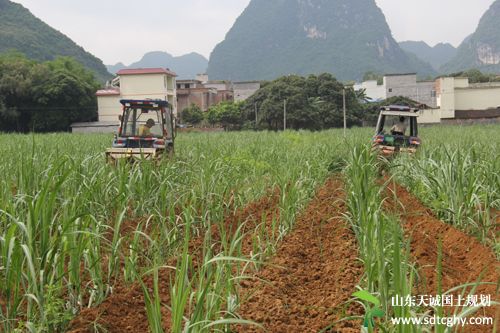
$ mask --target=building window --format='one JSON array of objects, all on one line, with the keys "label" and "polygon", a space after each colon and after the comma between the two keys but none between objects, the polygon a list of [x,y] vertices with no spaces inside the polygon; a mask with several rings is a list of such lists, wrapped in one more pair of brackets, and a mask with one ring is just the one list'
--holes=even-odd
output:
[{"label": "building window", "polygon": [[436,92],[437,91],[433,90],[431,92],[431,97],[434,98],[436,97]]},{"label": "building window", "polygon": [[188,89],[190,89],[190,84],[185,84],[185,88]]},{"label": "building window", "polygon": [[394,89],[390,88],[388,89],[389,93],[392,93],[394,91],[392,90]]},{"label": "building window", "polygon": [[164,87],[167,88],[167,80],[168,80],[166,75],[165,77],[164,75]]},{"label": "building window", "polygon": [[177,84],[177,89],[181,89],[181,85],[179,84]]}]

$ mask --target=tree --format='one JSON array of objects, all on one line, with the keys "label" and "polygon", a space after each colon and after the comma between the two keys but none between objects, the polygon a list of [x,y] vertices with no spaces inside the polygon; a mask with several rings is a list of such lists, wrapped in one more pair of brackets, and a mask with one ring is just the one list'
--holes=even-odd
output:
[{"label": "tree", "polygon": [[0,57],[0,130],[26,132],[32,130],[41,132],[56,131],[67,131],[71,122],[95,120],[97,115],[97,104],[95,92],[100,86],[91,73],[84,69],[81,65],[71,58],[59,58],[55,60],[43,63],[32,61],[19,54],[6,54]]},{"label": "tree", "polygon": [[244,122],[244,119],[242,111],[243,102],[229,102],[225,101],[211,107],[208,112],[207,117],[209,123],[214,124],[220,123],[225,130],[229,130],[240,129]]},{"label": "tree", "polygon": [[480,70],[476,69],[470,69],[470,70],[454,73],[449,76],[454,77],[465,77],[469,78],[469,82],[472,83],[477,83],[496,82],[500,81],[500,77],[495,74],[490,74],[482,73]]},{"label": "tree", "polygon": [[19,130],[24,126],[21,126],[29,121],[29,116],[24,110],[30,103],[31,98],[30,89],[32,85],[32,73],[33,69],[36,65],[36,63],[25,58],[22,54],[13,52],[0,56],[0,130]]},{"label": "tree", "polygon": [[94,96],[95,92],[98,88],[98,84],[94,81],[93,76],[78,63],[74,60],[70,58],[59,58],[53,61],[45,63],[46,68],[44,68],[35,76],[35,80],[32,90],[34,101],[39,107],[39,112],[34,113],[31,120],[30,127],[38,131],[63,131],[67,130],[72,122],[81,121],[90,121],[96,119],[96,100]]},{"label": "tree", "polygon": [[368,103],[371,99],[367,96],[366,89],[361,89],[356,91],[355,92],[356,96],[358,100],[362,103]]},{"label": "tree", "polygon": [[370,72],[366,72],[363,76],[363,81],[377,81],[378,86],[379,85],[382,85],[384,76],[380,74],[378,74],[372,71],[368,71]]},{"label": "tree", "polygon": [[[258,112],[258,129],[278,130],[283,128],[284,104],[286,100],[287,114],[287,127],[293,129],[303,129],[318,130],[343,126],[343,94],[344,84],[338,81],[330,74],[311,75],[306,78],[294,75],[282,77],[265,85],[252,96],[247,101],[244,111],[247,120],[255,120],[255,108]],[[360,125],[362,121],[362,110],[358,96],[352,88],[346,88],[346,100],[348,108],[348,126]]]},{"label": "tree", "polygon": [[181,112],[181,116],[183,121],[193,125],[199,124],[204,118],[204,116],[203,112],[197,105],[193,103],[190,107],[186,108]]}]

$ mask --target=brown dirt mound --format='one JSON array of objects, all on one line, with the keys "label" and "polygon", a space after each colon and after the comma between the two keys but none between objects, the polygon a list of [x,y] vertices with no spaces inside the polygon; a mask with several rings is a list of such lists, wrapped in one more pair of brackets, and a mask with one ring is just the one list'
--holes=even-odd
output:
[{"label": "brown dirt mound", "polygon": [[[389,187],[387,208],[394,213],[399,214],[406,235],[411,241],[411,253],[418,266],[421,280],[417,286],[419,295],[436,295],[438,288],[438,276],[436,265],[438,258],[438,251],[440,240],[442,243],[442,290],[446,291],[470,282],[474,284],[483,273],[482,282],[500,283],[500,265],[491,249],[483,245],[476,239],[437,219],[430,209],[426,208],[420,201],[400,185],[393,183]],[[491,295],[492,300],[498,300],[499,295],[495,285],[482,285],[477,288],[474,295]],[[479,311],[476,315],[483,315],[499,319],[499,308],[491,307]],[[492,327],[482,326],[468,326],[466,332],[492,332]],[[398,203],[393,198],[397,198]]]},{"label": "brown dirt mound", "polygon": [[[249,319],[262,324],[268,332],[317,332],[338,320],[354,313],[361,314],[362,310],[356,307],[346,305],[362,275],[362,268],[357,260],[358,252],[355,236],[342,216],[347,210],[344,202],[345,196],[342,183],[337,177],[328,180],[324,186],[320,188],[315,197],[298,219],[294,230],[283,241],[271,262],[256,275],[265,282],[244,281],[242,285],[241,295],[248,295],[248,299],[242,303],[239,313],[242,318]],[[360,322],[344,322],[334,325],[333,332],[359,332]],[[258,328],[246,326],[234,328],[240,332],[260,331]]]},{"label": "brown dirt mound", "polygon": [[[223,225],[212,225],[211,234],[213,249],[216,254],[220,249],[221,233],[220,229],[222,226],[229,235],[234,234],[240,227],[240,233],[244,235],[241,244],[241,250],[243,254],[250,254],[253,249],[252,234],[253,230],[264,222],[266,230],[270,230],[272,225],[273,220],[279,219],[280,213],[279,207],[280,193],[279,189],[275,189],[273,192],[269,192],[267,196],[258,201],[249,204],[242,209],[235,212],[226,218]],[[198,253],[203,247],[203,238],[194,238],[190,245],[190,251]]]},{"label": "brown dirt mound", "polygon": [[[70,324],[68,332],[76,333],[95,332],[95,328],[104,328],[106,332],[149,332],[149,326],[145,309],[144,294],[141,286],[138,282],[130,285],[120,281],[114,288],[113,293],[99,306],[82,310]],[[249,231],[264,221],[269,226],[273,219],[279,217],[279,191],[275,190],[257,201],[252,203],[230,215],[224,220],[224,225],[229,232],[234,232],[240,223],[245,223],[244,231]],[[164,269],[160,273],[160,296],[162,304],[170,304],[170,294],[169,287],[172,274],[171,270]],[[190,252],[195,260],[200,253],[203,242],[203,238],[194,238],[190,244]],[[164,330],[169,332],[170,324],[170,312],[162,305],[162,317]],[[153,278],[149,276],[143,279],[151,294],[153,286]],[[216,243],[220,238],[218,227],[214,226],[211,231],[213,239]],[[251,241],[245,238],[242,245],[244,252],[250,248]],[[170,264],[175,267],[175,258]]]}]

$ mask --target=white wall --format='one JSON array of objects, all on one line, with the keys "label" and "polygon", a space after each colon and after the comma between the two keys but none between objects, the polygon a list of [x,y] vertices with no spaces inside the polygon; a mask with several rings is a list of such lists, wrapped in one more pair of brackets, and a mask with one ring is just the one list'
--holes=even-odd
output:
[{"label": "white wall", "polygon": [[459,88],[455,90],[455,106],[456,110],[483,110],[491,108],[496,108],[500,107],[500,87],[490,87],[488,88],[485,87],[481,88]]},{"label": "white wall", "polygon": [[124,75],[120,76],[120,91],[122,99],[156,99],[167,100],[172,106],[175,115],[177,112],[176,87],[176,78],[165,74],[141,74],[139,75]]},{"label": "white wall", "polygon": [[173,84],[171,80],[170,83],[166,74],[143,74],[141,75],[124,75],[120,76],[120,91],[123,99],[143,99],[147,98],[154,99],[161,99],[165,100],[169,94],[174,94],[174,87],[168,87]]},{"label": "white wall", "polygon": [[88,126],[76,127],[72,127],[72,133],[117,133],[119,125],[113,126],[98,126],[90,124]]},{"label": "white wall", "polygon": [[97,96],[98,108],[98,118],[100,122],[114,122],[119,123],[118,117],[122,112],[122,106],[119,102],[121,98],[120,95],[109,95],[105,96]]},{"label": "white wall", "polygon": [[437,104],[441,111],[441,118],[455,118],[455,78],[446,78],[440,78],[438,84],[439,89],[437,92]]},{"label": "white wall", "polygon": [[355,85],[353,89],[358,90],[365,89],[366,91],[365,92],[367,97],[374,101],[386,99],[386,89],[384,85],[378,85],[376,80],[368,80],[370,81],[365,81],[360,84]]},{"label": "white wall", "polygon": [[439,109],[423,109],[425,110],[420,110],[420,115],[418,118],[418,123],[425,124],[433,124],[440,123],[441,121],[441,110]]},{"label": "white wall", "polygon": [[493,84],[479,84],[469,85],[468,78],[440,78],[438,85],[440,88],[438,92],[438,105],[441,109],[442,114],[442,118],[455,118],[455,110],[484,110],[492,108],[498,108],[500,105],[500,86]]},{"label": "white wall", "polygon": [[234,84],[233,82],[234,100],[237,101],[243,101],[247,99],[253,95],[256,91],[260,89],[260,82],[235,82]]}]

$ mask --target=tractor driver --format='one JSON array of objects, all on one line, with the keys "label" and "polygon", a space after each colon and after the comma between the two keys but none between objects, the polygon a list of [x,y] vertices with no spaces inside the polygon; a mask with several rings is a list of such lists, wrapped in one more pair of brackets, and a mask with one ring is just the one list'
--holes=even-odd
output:
[{"label": "tractor driver", "polygon": [[404,137],[406,130],[407,126],[405,122],[405,117],[402,116],[399,118],[399,122],[395,124],[394,125],[391,129],[391,133],[394,135],[403,135]]},{"label": "tractor driver", "polygon": [[146,124],[140,126],[139,129],[139,136],[142,137],[150,137],[152,136],[151,129],[154,125],[155,127],[155,121],[151,118],[147,120]]}]

